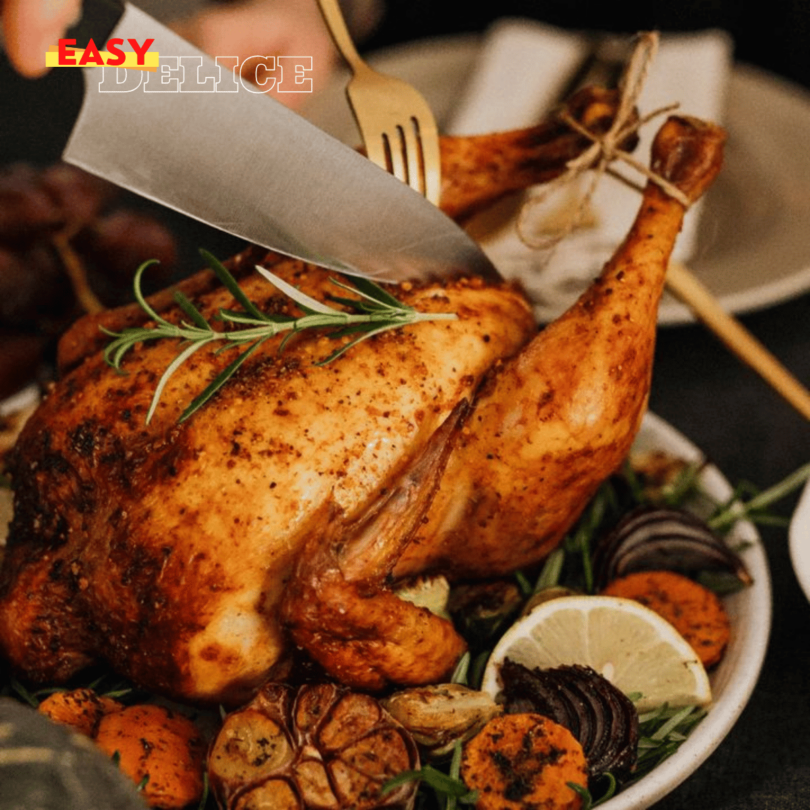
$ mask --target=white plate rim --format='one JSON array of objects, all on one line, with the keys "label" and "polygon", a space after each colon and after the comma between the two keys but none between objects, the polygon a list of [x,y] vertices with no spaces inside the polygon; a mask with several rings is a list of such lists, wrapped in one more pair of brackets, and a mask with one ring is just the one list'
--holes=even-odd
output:
[{"label": "white plate rim", "polygon": [[[755,527],[750,522],[741,521],[735,527],[732,539],[748,545],[741,553],[754,582],[751,586],[725,600],[732,622],[732,637],[723,661],[710,675],[714,699],[709,712],[675,754],[642,779],[600,806],[607,810],[644,810],[673,790],[695,772],[724,739],[734,725],[751,696],[763,665],[769,639],[772,613],[770,575],[765,554]],[[702,461],[705,457],[696,446],[672,426],[656,415],[648,412],[634,444],[634,451],[659,450],[689,461]],[[717,501],[726,501],[732,494],[732,486],[715,466],[707,465],[701,473],[701,483],[707,494]],[[810,485],[804,498],[810,512]]]},{"label": "white plate rim", "polygon": [[[732,619],[732,637],[724,659],[711,676],[714,699],[708,714],[673,755],[645,777],[600,806],[606,810],[644,810],[671,792],[697,770],[717,748],[733,727],[753,693],[766,655],[772,619],[772,589],[767,559],[756,529],[749,521],[741,521],[735,528],[733,538],[748,545],[741,554],[755,582],[750,587],[726,599],[726,604]],[[698,448],[677,430],[655,414],[647,413],[634,448],[663,450],[690,461],[702,460],[704,456]],[[723,501],[730,497],[733,491],[730,484],[716,467],[708,465],[701,476],[701,482],[706,492],[714,498]]]},{"label": "white plate rim", "polygon": [[[703,202],[700,231],[690,267],[729,312],[739,314],[764,309],[810,291],[810,152],[800,146],[801,136],[810,126],[810,92],[786,79],[749,64],[733,64],[727,95],[727,118],[722,122],[730,133],[724,170]],[[433,107],[440,129],[483,41],[481,34],[463,34],[404,43],[366,55],[369,62],[378,69],[407,80],[421,90]],[[341,70],[303,109],[303,115],[345,142],[355,146],[359,139],[343,91],[348,75]],[[696,322],[687,307],[666,292],[659,308],[659,325],[672,326]],[[750,190],[760,204],[745,202],[739,193],[740,186]],[[560,313],[539,309],[538,316],[546,322]],[[753,235],[758,240],[748,245],[745,240]]]}]

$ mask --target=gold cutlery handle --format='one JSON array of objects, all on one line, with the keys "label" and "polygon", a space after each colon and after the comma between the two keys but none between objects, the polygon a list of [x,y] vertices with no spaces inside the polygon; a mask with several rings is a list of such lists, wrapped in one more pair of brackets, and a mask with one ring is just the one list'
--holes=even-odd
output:
[{"label": "gold cutlery handle", "polygon": [[319,7],[333,41],[344,59],[353,71],[361,70],[366,66],[358,52],[347,26],[341,9],[338,0],[318,0]]},{"label": "gold cutlery handle", "polygon": [[667,272],[667,286],[674,295],[691,309],[695,316],[709,328],[728,348],[762,377],[788,402],[807,419],[810,420],[810,392],[782,365],[780,361],[733,317],[725,311],[707,288],[682,264],[672,261]]}]

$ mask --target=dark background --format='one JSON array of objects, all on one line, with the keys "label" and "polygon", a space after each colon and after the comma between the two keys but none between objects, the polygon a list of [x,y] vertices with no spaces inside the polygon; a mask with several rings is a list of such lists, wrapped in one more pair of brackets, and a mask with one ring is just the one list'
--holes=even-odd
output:
[{"label": "dark background", "polygon": [[735,39],[737,57],[800,82],[810,82],[810,5],[804,0],[776,0],[766,3],[741,3],[736,0],[693,0],[662,2],[652,0],[642,3],[612,3],[583,0],[508,0],[489,3],[472,3],[455,0],[386,0],[386,13],[376,32],[366,43],[366,49],[374,49],[391,43],[428,36],[482,30],[498,16],[522,16],[562,27],[633,33],[642,30],[684,31],[715,27],[726,29]]}]

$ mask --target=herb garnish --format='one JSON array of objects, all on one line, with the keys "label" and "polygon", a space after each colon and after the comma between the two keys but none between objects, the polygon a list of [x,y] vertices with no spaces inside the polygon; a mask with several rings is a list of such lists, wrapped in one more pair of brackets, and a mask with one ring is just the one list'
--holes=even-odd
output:
[{"label": "herb garnish", "polygon": [[330,300],[347,308],[342,311],[309,296],[262,267],[255,269],[281,292],[293,300],[304,314],[300,317],[265,313],[249,300],[229,271],[207,251],[200,251],[203,258],[222,283],[231,293],[243,310],[220,309],[214,319],[230,325],[229,331],[215,330],[202,314],[182,292],[175,291],[174,300],[189,320],[175,324],[163,319],[146,301],[141,288],[141,276],[156,260],[146,261],[136,271],[134,281],[134,298],[156,324],[128,328],[119,333],[104,330],[114,339],[104,350],[105,361],[119,371],[125,354],[140,342],[167,338],[180,339],[182,348],[164,372],[155,390],[146,419],[147,424],[151,420],[166,384],[173,373],[201,348],[219,342],[219,351],[237,348],[243,349],[187,407],[178,420],[184,422],[207,402],[234,374],[256,349],[272,337],[285,332],[280,351],[292,335],[310,329],[327,329],[329,337],[335,340],[352,336],[351,340],[337,348],[317,365],[329,363],[363,340],[382,332],[425,321],[456,319],[455,313],[422,313],[401,302],[371,280],[353,277],[351,286],[338,279],[330,279],[336,287],[360,298],[330,296]]},{"label": "herb garnish", "polygon": [[[515,579],[526,602],[542,590],[561,586],[587,593],[595,592],[593,555],[599,536],[635,505],[667,505],[684,507],[697,502],[711,513],[706,520],[717,531],[726,532],[742,519],[763,524],[776,522],[778,516],[768,511],[769,507],[800,487],[810,478],[810,464],[805,465],[768,489],[758,492],[747,485],[740,485],[726,503],[715,503],[701,487],[700,474],[706,465],[704,461],[685,463],[669,482],[652,481],[628,459],[620,470],[603,483],[561,545],[547,557],[539,571],[533,577],[522,571],[515,572]],[[618,792],[639,781],[676,752],[692,731],[707,714],[706,708],[697,706],[673,707],[664,705],[639,715],[639,736],[637,765],[631,777],[622,782],[610,773],[602,774],[588,789],[573,783],[568,784],[581,798],[583,810],[590,810],[608,801]],[[459,777],[457,743],[454,761],[427,765],[421,769],[402,774],[386,785],[392,787],[408,780],[419,780],[422,784],[420,808],[447,810],[474,800]],[[483,672],[492,648],[505,628],[494,624],[491,635],[471,635],[468,639],[472,652],[465,653],[452,676],[452,682],[480,688]],[[640,695],[629,695],[635,701]]]},{"label": "herb garnish", "polygon": [[460,775],[462,751],[461,743],[457,741],[453,749],[453,753],[446,772],[431,765],[426,765],[417,770],[406,771],[387,781],[380,791],[383,796],[403,783],[419,780],[426,787],[432,789],[434,796],[444,810],[456,810],[458,804],[469,805],[476,803],[478,796],[478,791],[467,788]]}]

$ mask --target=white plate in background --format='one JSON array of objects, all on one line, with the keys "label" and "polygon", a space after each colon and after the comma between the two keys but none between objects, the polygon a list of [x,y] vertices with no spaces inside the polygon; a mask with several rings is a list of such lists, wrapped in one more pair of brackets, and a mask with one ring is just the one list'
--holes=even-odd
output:
[{"label": "white plate in background", "polygon": [[[732,545],[747,544],[741,555],[753,580],[753,585],[723,599],[730,617],[732,632],[728,648],[720,664],[710,672],[713,700],[707,715],[693,731],[677,752],[642,779],[600,806],[604,810],[645,810],[668,794],[695,772],[730,732],[751,696],[764,661],[771,627],[772,603],[771,585],[767,559],[754,526],[748,521],[736,524],[729,538]],[[703,456],[698,448],[670,425],[652,414],[647,414],[634,448],[640,450],[663,450],[669,454],[692,461],[701,460]],[[716,467],[708,466],[701,475],[702,488],[714,501],[725,502],[733,495],[733,488]]]},{"label": "white plate in background", "polygon": [[[729,133],[724,169],[703,202],[697,245],[690,267],[730,312],[739,313],[764,308],[810,290],[810,151],[806,147],[806,133],[810,131],[810,92],[758,69],[737,63],[732,71],[724,124]],[[369,60],[376,68],[409,81],[421,91],[435,113],[440,130],[449,117],[470,74],[482,40],[475,34],[408,43],[370,55]],[[341,72],[323,91],[313,97],[303,112],[310,120],[351,146],[361,142],[343,92],[347,76]],[[694,318],[686,307],[666,294],[660,309],[659,323],[669,325],[691,322]],[[538,319],[548,321],[560,314],[559,296],[553,295],[554,307],[537,306]],[[571,288],[569,304],[581,290],[577,283]]]}]

